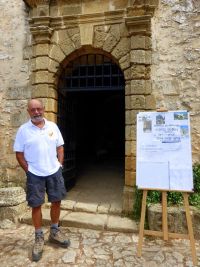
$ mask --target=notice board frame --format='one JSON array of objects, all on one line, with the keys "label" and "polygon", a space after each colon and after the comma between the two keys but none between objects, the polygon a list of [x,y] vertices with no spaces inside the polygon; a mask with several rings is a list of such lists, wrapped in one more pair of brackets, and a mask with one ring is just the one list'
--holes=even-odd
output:
[{"label": "notice board frame", "polygon": [[[165,190],[157,188],[139,188],[143,190],[142,205],[141,212],[141,216],[139,228],[139,236],[137,252],[137,256],[141,258],[142,251],[142,247],[143,239],[144,235],[147,235],[159,237],[163,237],[164,242],[165,241],[169,240],[169,238],[189,239],[190,241],[191,250],[193,263],[195,265],[197,265],[197,258],[195,244],[194,234],[192,225],[192,221],[190,213],[188,198],[188,193],[192,193],[192,190],[185,191],[177,190]],[[171,192],[169,191],[177,191],[182,193],[184,201],[184,205],[186,214],[186,219],[188,231],[188,234],[174,233],[170,233],[168,230],[167,209],[167,192]],[[147,195],[149,190],[152,190],[161,191],[162,195],[162,231],[158,231],[146,230],[144,228],[145,220]],[[164,108],[162,108],[157,110],[157,112],[168,112],[168,110]]]}]

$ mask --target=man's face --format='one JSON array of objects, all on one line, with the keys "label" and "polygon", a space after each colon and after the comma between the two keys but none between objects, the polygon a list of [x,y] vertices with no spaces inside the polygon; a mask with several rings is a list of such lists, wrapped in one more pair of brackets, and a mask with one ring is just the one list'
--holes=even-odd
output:
[{"label": "man's face", "polygon": [[38,123],[42,121],[43,120],[44,112],[44,108],[41,102],[37,100],[31,100],[29,103],[28,108],[27,110],[32,121],[33,122]]}]

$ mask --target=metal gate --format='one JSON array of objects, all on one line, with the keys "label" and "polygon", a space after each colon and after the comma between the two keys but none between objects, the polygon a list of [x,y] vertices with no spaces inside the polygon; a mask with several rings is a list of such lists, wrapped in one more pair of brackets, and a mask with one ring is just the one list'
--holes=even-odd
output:
[{"label": "metal gate", "polygon": [[74,98],[69,98],[69,95],[75,92],[114,91],[124,90],[125,84],[124,77],[122,72],[120,68],[109,58],[104,55],[98,54],[89,54],[80,56],[76,59],[68,63],[68,64],[63,71],[60,77],[59,83],[58,106],[58,124],[63,135],[65,142],[64,176],[66,181],[75,180],[76,174],[76,131],[77,127],[76,122],[76,103]]},{"label": "metal gate", "polygon": [[69,101],[67,101],[66,97],[60,94],[59,93],[58,101],[59,105],[58,106],[58,124],[64,139],[65,144],[64,145],[64,167],[63,174],[65,181],[66,187],[69,188],[74,185],[75,181],[76,173],[76,162],[75,158],[76,158],[75,154],[76,150],[76,134],[75,130],[76,130],[75,124],[76,120],[75,119],[75,102]]}]

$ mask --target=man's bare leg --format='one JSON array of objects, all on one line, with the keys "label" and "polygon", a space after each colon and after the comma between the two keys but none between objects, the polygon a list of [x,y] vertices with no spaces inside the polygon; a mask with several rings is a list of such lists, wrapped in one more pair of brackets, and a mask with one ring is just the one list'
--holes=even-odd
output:
[{"label": "man's bare leg", "polygon": [[60,209],[61,201],[56,201],[58,202],[52,202],[51,205],[50,215],[51,219],[51,223],[54,224],[58,224],[59,222],[60,213]]}]

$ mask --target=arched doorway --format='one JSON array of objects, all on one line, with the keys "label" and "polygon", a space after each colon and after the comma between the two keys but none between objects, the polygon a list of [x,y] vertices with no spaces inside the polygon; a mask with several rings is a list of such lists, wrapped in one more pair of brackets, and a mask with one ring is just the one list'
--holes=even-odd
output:
[{"label": "arched doorway", "polygon": [[[92,53],[81,55],[68,62],[61,75],[59,85],[59,97],[58,124],[61,130],[65,140],[65,152],[64,175],[68,191],[74,186],[84,187],[85,194],[89,193],[88,201],[95,201],[95,197],[101,193],[95,191],[94,187],[100,191],[105,191],[106,188],[111,188],[107,197],[104,193],[104,197],[108,202],[113,192],[121,191],[121,197],[124,183],[125,135],[125,83],[123,74],[118,65],[105,55]],[[83,197],[84,192],[80,192]]]}]

